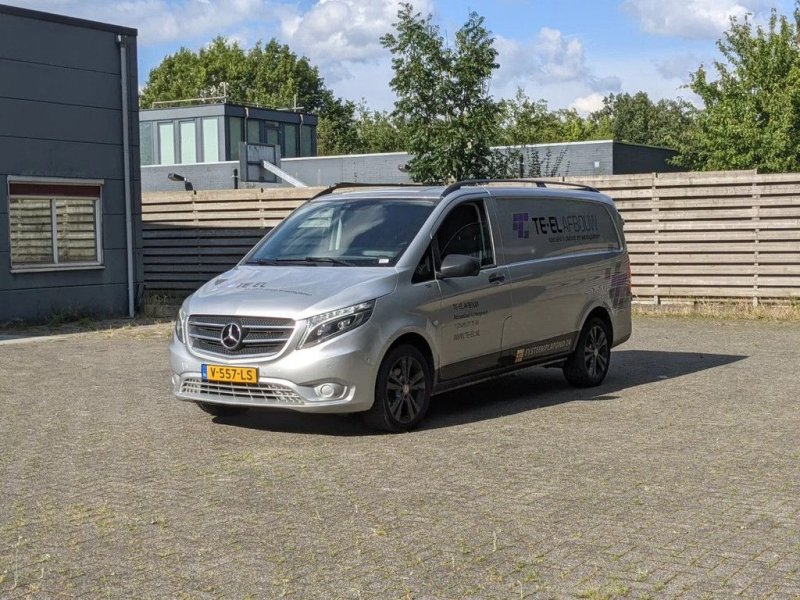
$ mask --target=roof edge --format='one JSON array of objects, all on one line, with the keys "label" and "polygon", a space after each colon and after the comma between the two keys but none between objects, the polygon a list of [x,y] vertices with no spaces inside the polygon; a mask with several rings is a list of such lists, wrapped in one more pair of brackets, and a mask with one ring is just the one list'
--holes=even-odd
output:
[{"label": "roof edge", "polygon": [[112,32],[135,37],[138,37],[138,29],[111,24],[58,14],[2,4],[0,4],[0,14],[7,14],[13,16],[34,19],[104,31]]}]

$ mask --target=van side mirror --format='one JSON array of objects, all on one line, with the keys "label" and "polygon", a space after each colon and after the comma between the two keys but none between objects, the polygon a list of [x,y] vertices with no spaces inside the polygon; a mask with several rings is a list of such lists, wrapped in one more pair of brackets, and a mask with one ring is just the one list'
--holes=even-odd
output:
[{"label": "van side mirror", "polygon": [[480,262],[473,257],[465,255],[455,254],[450,254],[443,259],[438,275],[440,279],[456,278],[460,277],[477,276],[480,271]]}]

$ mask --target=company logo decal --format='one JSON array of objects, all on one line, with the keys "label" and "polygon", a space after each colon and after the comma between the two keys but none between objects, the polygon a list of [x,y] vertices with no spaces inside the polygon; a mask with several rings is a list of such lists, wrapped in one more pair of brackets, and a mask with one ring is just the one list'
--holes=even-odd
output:
[{"label": "company logo decal", "polygon": [[532,216],[527,213],[512,213],[512,229],[516,234],[516,239],[529,239],[532,228],[536,235],[547,235],[550,242],[587,241],[599,238],[598,229],[598,219],[596,215]]}]

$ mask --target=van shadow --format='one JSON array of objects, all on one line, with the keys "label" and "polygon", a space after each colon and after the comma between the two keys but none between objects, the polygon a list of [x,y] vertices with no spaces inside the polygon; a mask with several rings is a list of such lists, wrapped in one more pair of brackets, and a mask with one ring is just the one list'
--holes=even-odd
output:
[{"label": "van shadow", "polygon": [[[573,401],[599,401],[619,399],[617,393],[637,386],[676,378],[740,361],[748,356],[684,352],[637,350],[613,351],[610,371],[603,385],[593,388],[575,388],[566,383],[560,369],[531,368],[489,381],[432,397],[430,410],[418,431],[422,431],[473,423]],[[274,409],[253,409],[238,417],[216,417],[213,422],[232,426],[279,432],[339,436],[362,436],[376,433],[363,425],[358,415],[330,415],[306,414]]]}]

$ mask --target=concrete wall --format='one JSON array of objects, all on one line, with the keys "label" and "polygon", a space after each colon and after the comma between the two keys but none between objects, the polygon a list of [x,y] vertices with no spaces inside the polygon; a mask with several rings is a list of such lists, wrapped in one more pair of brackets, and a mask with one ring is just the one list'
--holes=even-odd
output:
[{"label": "concrete wall", "polygon": [[[531,156],[537,155],[540,166],[540,176],[579,177],[609,175],[621,173],[647,173],[677,170],[665,161],[676,153],[672,150],[607,141],[593,141],[558,144],[529,145],[518,150],[523,157],[523,176],[530,176],[534,161]],[[341,182],[384,183],[410,183],[409,174],[399,169],[411,160],[409,152],[387,153],[281,159],[280,168],[310,186],[326,186]],[[176,165],[168,167],[149,166],[142,169],[143,189],[147,192],[183,190],[183,184],[169,181],[166,176],[170,172],[177,172],[191,180],[196,190],[233,189],[233,170],[239,167],[238,161],[221,163],[189,165]],[[271,187],[271,184],[239,182],[239,188]],[[498,148],[501,152],[508,149]]]},{"label": "concrete wall", "polygon": [[[116,37],[119,33],[128,37],[130,159],[135,240],[135,280],[139,288],[143,279],[138,127],[136,31],[0,5],[0,322],[16,319],[45,319],[54,313],[127,314],[127,284],[120,52]],[[102,202],[103,267],[86,270],[11,273],[7,176],[17,176],[104,179]]]}]

